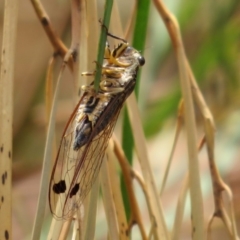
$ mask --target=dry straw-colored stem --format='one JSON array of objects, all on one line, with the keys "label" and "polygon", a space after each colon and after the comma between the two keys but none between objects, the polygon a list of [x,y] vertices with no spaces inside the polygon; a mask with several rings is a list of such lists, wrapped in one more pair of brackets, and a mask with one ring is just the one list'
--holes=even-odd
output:
[{"label": "dry straw-colored stem", "polygon": [[117,219],[115,206],[114,205],[113,196],[111,188],[111,183],[109,175],[109,170],[107,165],[107,161],[108,161],[106,157],[104,157],[101,168],[100,175],[101,181],[101,185],[103,196],[103,200],[106,216],[108,224],[108,227],[110,239],[119,239],[119,231]]},{"label": "dry straw-colored stem", "polygon": [[56,32],[55,32],[48,16],[44,8],[39,0],[31,0],[32,4],[37,15],[48,37],[53,47],[55,52],[59,54],[63,59],[67,51],[67,49],[66,47],[61,40],[56,34]]},{"label": "dry straw-colored stem", "polygon": [[55,62],[55,57],[52,57],[49,61],[46,77],[45,92],[45,96],[46,112],[46,116],[47,122],[49,119],[52,105],[53,97],[53,70]]},{"label": "dry straw-colored stem", "polygon": [[172,233],[172,240],[177,240],[181,239],[181,230],[183,219],[184,210],[186,201],[187,192],[189,188],[189,177],[187,173],[183,181],[183,182],[178,199],[178,200],[174,222]]},{"label": "dry straw-colored stem", "polygon": [[[150,200],[149,198],[148,191],[146,187],[146,185],[143,179],[140,175],[136,170],[132,169],[132,174],[133,178],[135,178],[139,184],[139,185],[141,188],[144,194],[146,201],[149,213],[150,213],[151,216],[153,212],[153,208],[152,210]],[[151,229],[149,234],[148,239],[151,239],[153,235],[154,235],[156,239],[156,233],[154,231],[154,222],[152,222]]]},{"label": "dry straw-colored stem", "polygon": [[[172,240],[176,240],[181,239],[180,236],[181,236],[180,234],[183,220],[183,216],[186,200],[187,190],[188,192],[189,186],[189,175],[187,172],[186,175],[185,175],[178,199],[177,207],[175,216],[173,229],[172,232]],[[205,143],[205,136],[203,136],[199,143],[198,150],[199,151],[201,150]]]},{"label": "dry straw-colored stem", "polygon": [[107,163],[108,167],[109,176],[111,180],[111,184],[112,194],[113,199],[115,208],[119,231],[119,239],[124,240],[129,240],[129,230],[128,226],[122,197],[121,193],[121,189],[119,183],[119,178],[118,169],[116,169],[116,165],[117,159],[114,153],[114,144],[111,138],[106,153],[108,159]]},{"label": "dry straw-colored stem", "polygon": [[141,217],[138,205],[135,194],[134,193],[132,178],[132,172],[131,167],[128,162],[124,154],[124,153],[116,139],[114,141],[114,152],[117,157],[122,170],[123,175],[125,182],[126,187],[128,194],[130,204],[132,213],[129,232],[131,230],[132,224],[132,223],[136,223],[138,226],[141,233],[142,239],[147,239],[147,236],[145,232],[143,223]]},{"label": "dry straw-colored stem", "polygon": [[173,156],[176,146],[180,132],[182,127],[183,121],[183,117],[184,111],[183,113],[184,107],[184,105],[182,100],[181,99],[178,110],[178,115],[176,128],[174,140],[170,154],[165,171],[164,172],[163,180],[160,191],[160,196],[162,196],[166,183],[168,175],[169,175],[170,167],[172,163]]},{"label": "dry straw-colored stem", "polygon": [[153,224],[153,229],[155,236],[159,239],[169,239],[169,235],[166,224],[164,219],[162,207],[159,198],[152,171],[150,165],[150,161],[148,156],[147,149],[145,141],[143,129],[142,127],[140,115],[137,104],[136,97],[133,93],[127,100],[127,106],[132,129],[133,133],[134,141],[135,143],[137,156],[140,163],[141,168],[144,180],[145,180],[146,187],[148,190],[149,199],[151,207],[154,211],[150,213],[150,217]]},{"label": "dry straw-colored stem", "polygon": [[45,150],[44,152],[43,169],[42,173],[41,180],[40,192],[38,202],[37,211],[34,223],[33,231],[32,235],[32,239],[39,239],[40,237],[44,216],[44,211],[46,206],[46,202],[48,190],[48,186],[50,173],[51,166],[52,150],[52,146],[54,135],[55,116],[56,110],[56,104],[58,96],[58,91],[60,83],[62,78],[62,74],[65,68],[65,64],[63,64],[58,78],[57,85],[55,91],[52,110],[51,111],[47,137]]},{"label": "dry straw-colored stem", "polygon": [[162,1],[155,0],[154,2],[156,7],[164,22],[167,28],[172,41],[174,47],[179,68],[181,84],[182,91],[185,108],[185,118],[187,138],[188,148],[189,170],[190,188],[192,215],[192,238],[200,240],[205,239],[204,223],[203,216],[203,202],[201,189],[200,184],[200,175],[198,163],[197,142],[196,125],[194,112],[193,101],[189,76],[188,70],[186,66],[187,58],[186,58],[184,49],[178,24],[175,18],[167,9],[164,5]]},{"label": "dry straw-colored stem", "polygon": [[2,239],[12,239],[12,167],[12,137],[13,115],[13,89],[14,75],[15,53],[16,31],[18,11],[18,1],[14,0],[5,0],[4,10],[3,27],[3,36],[2,40],[0,70],[1,68],[0,77],[0,174],[1,178],[0,189],[1,196],[0,203],[0,235]]}]

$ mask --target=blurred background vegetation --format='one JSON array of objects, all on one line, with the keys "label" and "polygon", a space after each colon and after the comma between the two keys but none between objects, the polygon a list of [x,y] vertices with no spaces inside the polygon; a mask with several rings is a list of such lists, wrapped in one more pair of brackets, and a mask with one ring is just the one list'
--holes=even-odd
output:
[{"label": "blurred background vegetation", "polygon": [[[240,177],[239,151],[240,137],[240,90],[239,85],[240,73],[239,69],[240,65],[240,2],[236,0],[204,0],[200,1],[182,0],[170,0],[165,2],[178,19],[181,29],[186,52],[196,78],[215,119],[217,128],[216,139],[216,146],[217,163],[224,178],[233,190],[236,214],[239,224],[240,210]],[[14,239],[19,235],[21,240],[30,233],[36,205],[46,132],[44,97],[46,67],[52,54],[52,48],[33,10],[30,1],[23,1],[19,7],[19,17],[16,54],[16,65],[14,95],[14,141],[13,162],[14,206]],[[152,4],[145,50],[146,65],[143,69],[140,90],[140,106],[145,133],[149,140],[150,152],[154,165],[161,161],[162,167],[168,155],[173,139],[173,129],[176,121],[178,104],[181,97],[178,71],[175,56],[166,30],[158,14]],[[70,10],[69,1],[50,1],[44,0],[43,3],[58,34],[69,47],[70,41]],[[61,95],[59,100],[57,116],[57,140],[74,106],[74,101],[71,97],[74,91],[74,84],[68,81],[68,72],[61,87]],[[119,1],[124,26],[124,19],[128,19],[133,2],[125,1]],[[185,146],[185,142],[180,142],[179,150],[175,154],[176,162],[183,158],[181,151]],[[3,0],[0,4],[0,36],[2,33]],[[216,237],[222,234],[221,230],[222,224],[218,223],[216,227]],[[174,190],[175,179],[170,180],[169,189]],[[211,206],[205,217],[209,217],[213,210]],[[162,198],[166,200],[174,191]],[[176,173],[182,172],[182,169],[176,169]],[[29,205],[29,213],[24,210]],[[207,162],[205,162],[203,168],[207,168]],[[204,194],[207,200],[209,198],[208,194]],[[23,209],[22,204],[26,205]]]}]

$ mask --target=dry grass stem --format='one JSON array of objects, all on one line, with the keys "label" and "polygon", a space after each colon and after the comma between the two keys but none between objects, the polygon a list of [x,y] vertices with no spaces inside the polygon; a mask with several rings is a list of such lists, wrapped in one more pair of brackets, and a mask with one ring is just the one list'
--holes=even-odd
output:
[{"label": "dry grass stem", "polygon": [[185,107],[185,118],[187,138],[188,145],[189,165],[189,170],[190,192],[191,197],[192,219],[192,238],[195,239],[201,240],[205,238],[204,224],[203,219],[203,202],[201,189],[200,182],[200,178],[198,162],[197,145],[196,125],[194,111],[190,80],[189,73],[188,69],[186,65],[187,59],[185,55],[184,49],[178,24],[174,16],[169,12],[161,1],[154,1],[156,7],[164,22],[167,28],[173,44],[175,50],[180,73],[180,77],[182,89],[183,98]]},{"label": "dry grass stem", "polygon": [[84,203],[85,214],[84,221],[85,226],[83,226],[84,235],[83,239],[94,239],[95,234],[97,209],[97,204],[99,193],[100,180],[99,177],[98,177],[93,185],[93,186],[89,194],[89,200],[87,201],[89,205],[90,206],[86,206]]},{"label": "dry grass stem", "polygon": [[[209,223],[208,226],[208,230],[211,225],[211,223],[214,217],[218,217],[221,218],[225,225],[231,237],[235,240],[239,239],[237,232],[235,218],[234,218],[232,213],[233,209],[232,197],[232,193],[230,189],[223,181],[220,175],[215,162],[214,151],[214,130],[210,121],[207,117],[207,119],[204,118],[204,123],[206,137],[207,149],[209,164],[212,181],[214,196],[214,201],[215,209],[212,218]],[[230,218],[225,208],[222,193],[224,189],[227,194],[230,204]]]},{"label": "dry grass stem", "polygon": [[[138,226],[141,233],[142,239],[147,239],[147,236],[145,232],[143,223],[141,217],[140,212],[134,191],[133,186],[132,170],[124,154],[124,153],[116,139],[114,141],[114,152],[117,157],[122,170],[122,172],[125,182],[126,187],[128,194],[130,204],[132,213],[131,220],[132,223],[136,223]],[[130,227],[132,227],[132,225],[130,222]],[[131,228],[129,228],[130,232]]]},{"label": "dry grass stem", "polygon": [[134,1],[134,4],[130,15],[131,17],[128,22],[126,28],[125,33],[124,37],[125,35],[125,39],[130,39],[131,35],[131,34],[133,31],[135,21],[136,17],[137,9],[137,1]]},{"label": "dry grass stem", "polygon": [[[67,51],[67,49],[63,42],[61,40],[57,35],[53,28],[53,27],[49,18],[44,8],[39,0],[31,0],[32,4],[37,15],[48,37],[53,47],[55,52],[59,54],[63,59]],[[70,62],[70,66],[72,64],[71,60]]]},{"label": "dry grass stem", "polygon": [[71,224],[72,220],[69,220],[64,222],[60,221],[55,221],[53,227],[54,225],[52,236],[48,235],[48,240],[56,240],[60,239],[58,240],[63,240],[67,239],[68,233],[71,226]]},{"label": "dry grass stem", "polygon": [[78,240],[82,239],[81,236],[82,236],[81,233],[81,226],[80,228],[81,223],[80,216],[77,216],[78,215],[80,214],[77,214],[75,218],[73,226],[72,240]]},{"label": "dry grass stem", "polygon": [[181,234],[181,230],[183,219],[184,210],[186,201],[187,192],[189,188],[189,177],[187,173],[186,176],[184,178],[183,182],[178,199],[178,200],[175,217],[174,219],[174,223],[172,233],[172,237],[171,235],[172,240],[176,240],[180,239]]},{"label": "dry grass stem", "polygon": [[46,108],[45,106],[46,112],[46,118],[48,123],[50,115],[52,105],[53,97],[53,70],[55,62],[55,57],[53,56],[49,61],[48,67],[47,70],[46,78],[45,93],[45,102]]},{"label": "dry grass stem", "polygon": [[[151,206],[149,198],[148,191],[146,187],[145,183],[142,177],[141,176],[136,170],[132,169],[132,173],[133,179],[134,177],[139,184],[144,194],[148,209],[148,210],[150,214],[151,215],[153,211],[153,209],[151,209]],[[156,232],[153,231],[155,230],[153,225],[156,223],[152,222],[151,223],[151,227],[149,235],[147,239],[151,239],[154,235],[156,239]]]},{"label": "dry grass stem", "polygon": [[116,210],[114,204],[113,197],[111,189],[111,181],[109,175],[108,165],[107,161],[108,161],[106,157],[104,157],[101,168],[100,174],[101,182],[101,186],[102,190],[104,207],[107,221],[110,239],[119,239],[119,234],[120,236],[118,225],[116,213]]},{"label": "dry grass stem", "polygon": [[177,123],[176,128],[174,140],[170,154],[164,174],[162,184],[160,190],[160,196],[162,196],[167,180],[168,174],[169,176],[170,167],[172,163],[173,156],[176,146],[178,139],[183,123],[183,117],[184,105],[182,99],[179,104],[178,113]]},{"label": "dry grass stem", "polygon": [[140,118],[140,114],[138,109],[137,104],[136,98],[134,94],[131,94],[127,101],[127,106],[129,114],[135,144],[136,148],[137,155],[140,163],[143,176],[145,181],[146,187],[148,191],[151,207],[154,211],[150,217],[152,222],[154,222],[154,232],[156,232],[158,239],[169,239],[169,235],[164,218],[162,208],[159,199],[155,183],[151,169],[146,146],[144,135]]},{"label": "dry grass stem", "polygon": [[119,233],[120,234],[119,239],[124,240],[128,240],[129,238],[129,232],[128,225],[125,213],[122,196],[121,193],[119,176],[116,167],[114,163],[117,161],[116,157],[114,153],[114,144],[112,139],[111,138],[107,149],[107,156],[109,160],[108,162],[109,176],[111,180],[111,185],[112,189],[113,199],[116,211],[116,215],[118,223]]},{"label": "dry grass stem", "polygon": [[59,75],[55,91],[52,108],[49,120],[45,150],[44,152],[43,167],[42,173],[41,180],[40,192],[38,202],[36,217],[35,218],[33,231],[32,235],[32,239],[39,239],[41,234],[41,230],[43,222],[44,217],[44,213],[46,206],[46,202],[48,190],[49,179],[51,167],[52,149],[54,137],[55,123],[55,119],[57,104],[58,95],[58,91],[62,77],[63,72],[65,68],[65,64],[63,64],[61,69]]},{"label": "dry grass stem", "polygon": [[[97,4],[96,0],[87,0],[86,3],[87,26],[86,32],[88,45],[87,53],[88,53],[86,60],[87,60],[87,68],[83,71],[89,70],[94,68],[93,62],[96,58],[97,54],[97,50],[99,35],[99,26],[98,21],[99,19],[97,9]],[[90,84],[90,80],[92,81],[92,79],[90,79],[89,78],[89,82]]]},{"label": "dry grass stem", "polygon": [[[82,72],[86,71],[88,64],[88,46],[87,25],[86,4],[84,0],[79,2],[80,1],[72,0],[72,40],[70,49],[72,50],[74,55],[75,55],[74,66],[74,72],[73,70],[74,77],[74,81],[76,88],[76,92],[75,97],[78,98],[79,96],[79,90],[82,85],[85,84],[81,75]],[[77,5],[80,4],[80,6]]]},{"label": "dry grass stem", "polygon": [[12,169],[12,140],[13,112],[13,90],[15,58],[15,53],[16,33],[17,27],[18,5],[18,1],[14,0],[6,0],[5,3],[4,8],[2,40],[1,52],[0,73],[0,143],[0,169],[1,179],[0,190],[1,194],[0,213],[0,234],[1,238],[12,239]]}]

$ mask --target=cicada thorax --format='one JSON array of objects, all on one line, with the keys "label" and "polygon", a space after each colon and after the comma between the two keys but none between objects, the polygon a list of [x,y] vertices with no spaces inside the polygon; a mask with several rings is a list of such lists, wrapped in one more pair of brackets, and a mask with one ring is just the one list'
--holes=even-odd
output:
[{"label": "cicada thorax", "polygon": [[[73,147],[74,150],[77,150],[88,142],[92,132],[93,137],[100,133],[107,125],[117,111],[118,108],[120,108],[125,100],[133,90],[135,85],[136,79],[136,72],[132,71],[126,71],[134,62],[129,60],[124,62],[124,57],[122,56],[128,48],[128,43],[120,43],[112,52],[109,48],[109,44],[106,45],[105,54],[106,62],[102,68],[102,78],[100,82],[100,87],[98,92],[95,92],[92,86],[89,88],[85,88],[85,91],[83,99],[79,107],[78,112],[76,119],[75,135],[75,139]],[[101,120],[101,115],[107,110],[108,114]],[[137,72],[137,68],[133,68]],[[110,106],[108,110],[108,106]],[[97,121],[98,123],[96,127]]]},{"label": "cicada thorax", "polygon": [[136,79],[135,75],[129,77],[128,81],[124,81],[120,78],[110,78],[106,74],[100,84],[100,89],[98,93],[94,91],[90,91],[86,92],[83,96],[83,100],[79,106],[78,112],[76,117],[75,140],[73,145],[73,149],[77,150],[84,145],[92,138],[99,134],[109,123],[113,118],[122,106],[127,97],[129,96],[135,87]]},{"label": "cicada thorax", "polygon": [[[69,218],[79,208],[90,189],[97,176],[104,156],[108,141],[111,136],[120,111],[126,99],[134,90],[138,68],[144,64],[144,59],[137,50],[131,47],[125,41],[111,51],[107,44],[105,51],[105,62],[102,67],[102,75],[98,92],[94,90],[93,84],[83,87],[83,95],[75,111],[72,115],[64,132],[63,136],[51,177],[49,192],[50,209],[56,218]],[[55,211],[57,199],[60,204],[60,212]],[[85,73],[84,75],[90,76],[94,75],[94,73]]]}]

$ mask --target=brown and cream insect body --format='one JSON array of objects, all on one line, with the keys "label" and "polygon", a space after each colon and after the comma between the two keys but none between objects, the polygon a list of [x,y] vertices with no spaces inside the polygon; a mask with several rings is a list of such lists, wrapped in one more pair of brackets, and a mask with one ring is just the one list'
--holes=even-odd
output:
[{"label": "brown and cream insect body", "polygon": [[[82,97],[69,120],[63,134],[55,163],[53,169],[50,181],[49,192],[49,197],[50,209],[56,219],[67,219],[72,216],[81,205],[83,200],[90,190],[99,172],[108,142],[111,136],[120,111],[126,99],[133,91],[135,86],[138,67],[144,65],[145,61],[138,51],[131,47],[124,41],[111,51],[107,44],[105,54],[106,61],[103,65],[102,76],[98,93],[94,89],[93,84],[82,87],[84,92]],[[56,211],[57,202],[59,206]]]}]

